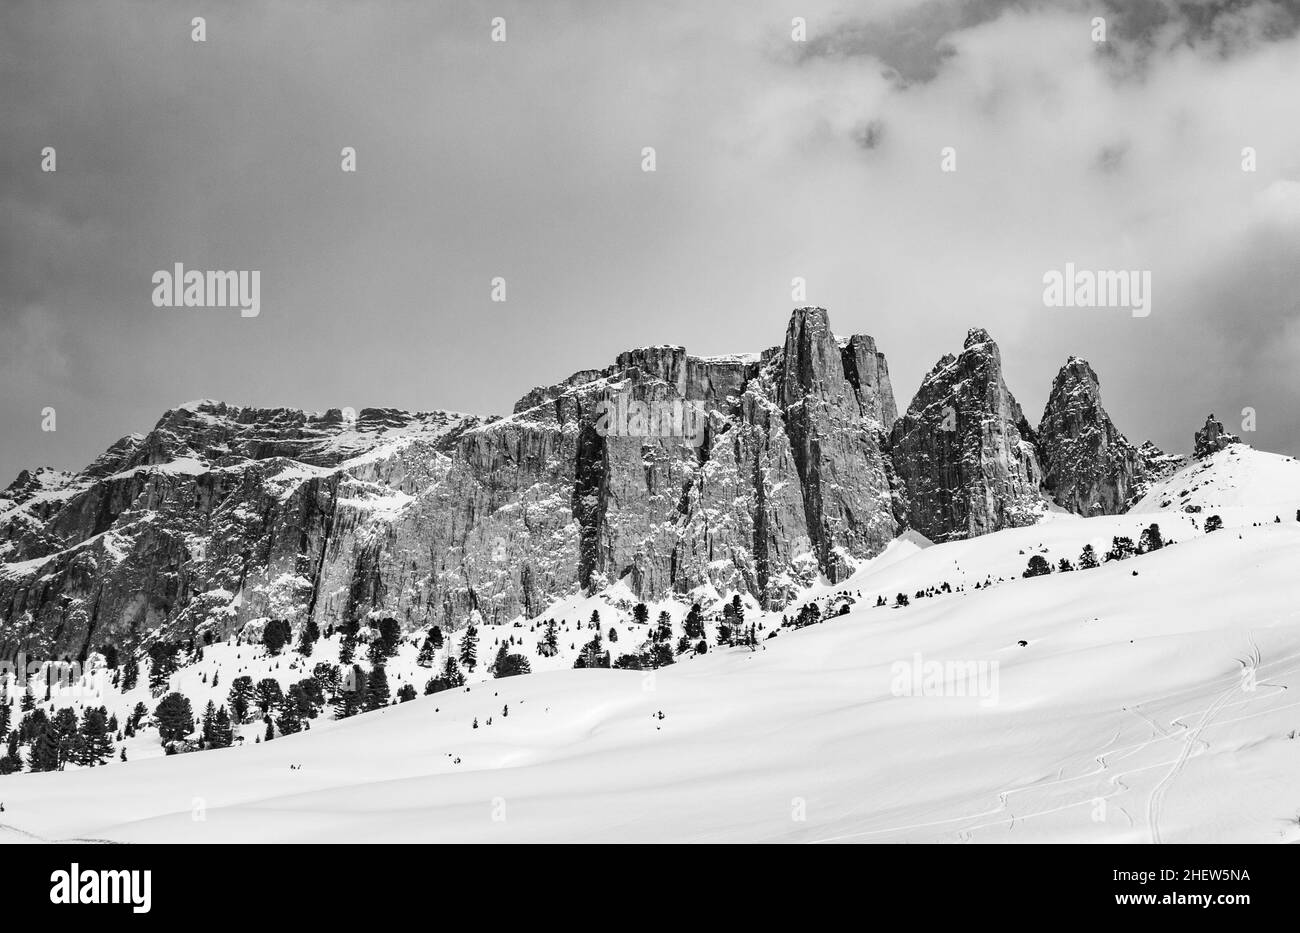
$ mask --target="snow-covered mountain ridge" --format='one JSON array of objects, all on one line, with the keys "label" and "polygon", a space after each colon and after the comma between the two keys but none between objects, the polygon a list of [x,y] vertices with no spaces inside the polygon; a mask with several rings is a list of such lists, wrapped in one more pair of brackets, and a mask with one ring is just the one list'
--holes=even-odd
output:
[{"label": "snow-covered mountain ridge", "polygon": [[883,355],[869,336],[836,337],[825,311],[806,307],[793,313],[783,344],[760,353],[695,358],[676,345],[630,350],[605,369],[580,371],[557,385],[532,389],[503,418],[374,409],[317,413],[238,407],[203,398],[171,410],[147,433],[126,436],[80,473],[29,472],[0,494],[0,654],[81,658],[110,646],[139,654],[158,641],[223,640],[274,617],[327,629],[382,613],[409,630],[458,629],[474,611],[494,623],[536,617],[555,601],[625,583],[641,600],[689,603],[699,589],[741,594],[768,608],[785,608],[818,575],[841,582],[909,527],[934,540],[955,539],[1034,522],[1056,507],[1097,515],[1121,511],[1171,464],[1159,451],[1129,444],[1100,409],[1095,376],[1083,361],[1069,361],[1069,391],[1054,391],[1038,432],[1029,425],[1002,379],[999,349],[985,331],[973,329],[960,356],[946,355],[900,418]]}]

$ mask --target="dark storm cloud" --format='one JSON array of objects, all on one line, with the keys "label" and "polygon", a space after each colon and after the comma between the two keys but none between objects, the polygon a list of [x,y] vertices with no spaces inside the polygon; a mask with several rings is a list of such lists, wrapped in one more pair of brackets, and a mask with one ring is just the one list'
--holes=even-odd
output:
[{"label": "dark storm cloud", "polygon": [[944,40],[951,34],[995,19],[1006,9],[1028,5],[1018,0],[927,0],[919,5],[868,19],[851,17],[837,21],[810,37],[804,48],[798,51],[799,60],[869,56],[879,59],[889,70],[889,75],[902,85],[931,80],[954,51]]},{"label": "dark storm cloud", "polygon": [[898,87],[933,80],[956,52],[953,35],[994,21],[1009,12],[1068,11],[1078,13],[1082,24],[1101,14],[1107,20],[1107,41],[1097,52],[1128,71],[1141,71],[1153,54],[1192,46],[1226,58],[1244,53],[1262,43],[1284,41],[1300,32],[1300,0],[1104,0],[1100,5],[1073,0],[926,0],[913,6],[865,17],[851,14],[828,22],[795,54],[798,61],[866,56],[879,60]]}]

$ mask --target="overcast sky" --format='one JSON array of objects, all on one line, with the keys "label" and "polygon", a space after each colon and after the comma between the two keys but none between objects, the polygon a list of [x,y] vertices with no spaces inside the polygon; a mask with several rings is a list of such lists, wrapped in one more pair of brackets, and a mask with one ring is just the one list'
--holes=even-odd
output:
[{"label": "overcast sky", "polygon": [[[358,2],[6,2],[0,9],[0,486],[27,465],[79,469],[123,433],[149,430],[165,409],[199,396],[264,407],[392,407],[505,413],[528,388],[609,363],[627,347],[674,342],[700,354],[758,350],[782,341],[794,275],[808,279],[807,303],[827,306],[837,333],[871,333],[887,356],[901,408],[940,355],[959,350],[968,327],[985,326],[1001,345],[1009,384],[1035,423],[1057,369],[1071,353],[1089,358],[1102,381],[1103,400],[1124,433],[1181,452],[1210,410],[1238,431],[1244,406],[1257,409],[1256,447],[1300,454],[1300,37],[1300,2],[832,2]],[[261,270],[261,314],[153,308],[151,275],[180,260],[189,268]],[[1044,307],[1043,274],[1072,261],[1081,268],[1150,270],[1152,313]],[[358,172],[340,171],[342,147],[356,147]],[[506,277],[508,301],[491,302],[492,277]],[[1107,16],[1107,43],[1094,43],[1092,16]],[[505,17],[507,42],[491,42],[491,17]],[[206,43],[192,42],[192,16],[206,17]],[[57,409],[57,432],[41,432],[41,410]],[[657,172],[641,171],[643,146],[656,148]],[[791,40],[793,16],[807,19],[807,42]],[[45,146],[57,149],[57,172],[40,171]],[[956,148],[957,172],[939,170],[947,146]],[[1257,172],[1241,171],[1245,146],[1257,151]]]}]

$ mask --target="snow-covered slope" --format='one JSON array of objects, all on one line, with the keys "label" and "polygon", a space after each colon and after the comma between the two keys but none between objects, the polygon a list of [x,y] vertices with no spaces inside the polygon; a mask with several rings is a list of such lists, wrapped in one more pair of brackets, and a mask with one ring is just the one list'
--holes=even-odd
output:
[{"label": "snow-covered slope", "polygon": [[1142,515],[1165,511],[1182,511],[1190,513],[1220,514],[1226,524],[1272,521],[1275,517],[1286,521],[1295,519],[1300,503],[1300,462],[1291,457],[1257,450],[1243,444],[1233,444],[1202,459],[1193,459],[1183,468],[1153,485],[1129,512]]},{"label": "snow-covered slope", "polygon": [[[623,585],[553,605],[539,620],[480,627],[479,667],[468,685],[337,722],[324,713],[306,732],[254,744],[262,724],[246,725],[242,747],[164,757],[153,728],[125,741],[129,760],[96,768],[0,777],[0,840],[102,839],[128,841],[459,841],[610,840],[1298,842],[1300,805],[1300,597],[1297,463],[1236,445],[1163,481],[1133,514],[1085,519],[1052,512],[1040,524],[938,545],[908,533],[839,584],[823,580],[806,591],[825,621],[795,631],[748,602],[745,617],[761,626],[758,649],[716,648],[710,622],[710,651],[653,671],[571,669],[594,609],[619,634],[611,655],[633,651],[649,629],[631,620],[632,593]],[[269,657],[260,645],[218,643],[169,680],[201,710],[208,698],[221,702],[234,676],[275,677],[286,687],[338,653],[337,637],[319,641],[311,658]],[[1134,539],[1154,521],[1168,544],[1163,549],[1088,569],[1024,578],[1029,557],[1076,563],[1085,544],[1103,556],[1117,535]],[[499,640],[530,658],[535,674],[491,681],[483,671]],[[431,672],[415,663],[418,639],[408,639],[388,667],[390,683],[421,686]],[[145,686],[123,696],[105,684],[102,693],[74,700],[124,713],[138,702],[155,705]],[[562,621],[559,656],[544,659],[535,650],[544,618]],[[675,640],[682,632],[684,607],[664,603],[672,618]],[[1221,514],[1224,530],[1204,533],[1208,514]],[[713,612],[727,594],[699,593]]]}]

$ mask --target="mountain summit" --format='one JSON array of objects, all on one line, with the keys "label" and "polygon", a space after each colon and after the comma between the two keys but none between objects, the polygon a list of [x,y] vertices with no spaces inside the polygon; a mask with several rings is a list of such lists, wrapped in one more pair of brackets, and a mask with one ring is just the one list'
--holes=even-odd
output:
[{"label": "mountain summit", "polygon": [[1041,488],[1043,475],[1035,447],[1035,435],[1003,378],[1000,350],[986,330],[971,328],[960,355],[945,354],[927,375],[907,411],[892,430],[892,460],[904,488],[908,524],[935,542],[978,535],[1004,528],[1035,523],[1047,507]]},{"label": "mountain summit", "polygon": [[907,529],[939,542],[1035,523],[1053,502],[1084,515],[1122,511],[1141,488],[1141,477],[1172,460],[1153,448],[1134,451],[1100,407],[1096,376],[1086,362],[1072,358],[1057,378],[1039,431],[1032,429],[1003,378],[1000,350],[986,330],[971,329],[960,354],[941,357],[900,418],[885,357],[869,335],[835,336],[824,308],[795,309],[781,344],[755,354],[698,357],[675,345],[622,352],[613,363],[525,393],[506,417],[373,409],[311,413],[282,408],[243,408],[204,398],[168,411],[148,433],[125,436],[79,474],[26,470],[0,496],[0,658],[22,652],[79,657],[96,647],[226,636],[269,618],[327,628],[383,614],[409,627],[460,627],[473,612],[495,623],[537,616],[558,600],[623,584],[636,599],[700,599],[739,591],[768,608],[783,608],[819,578],[841,582]]}]

